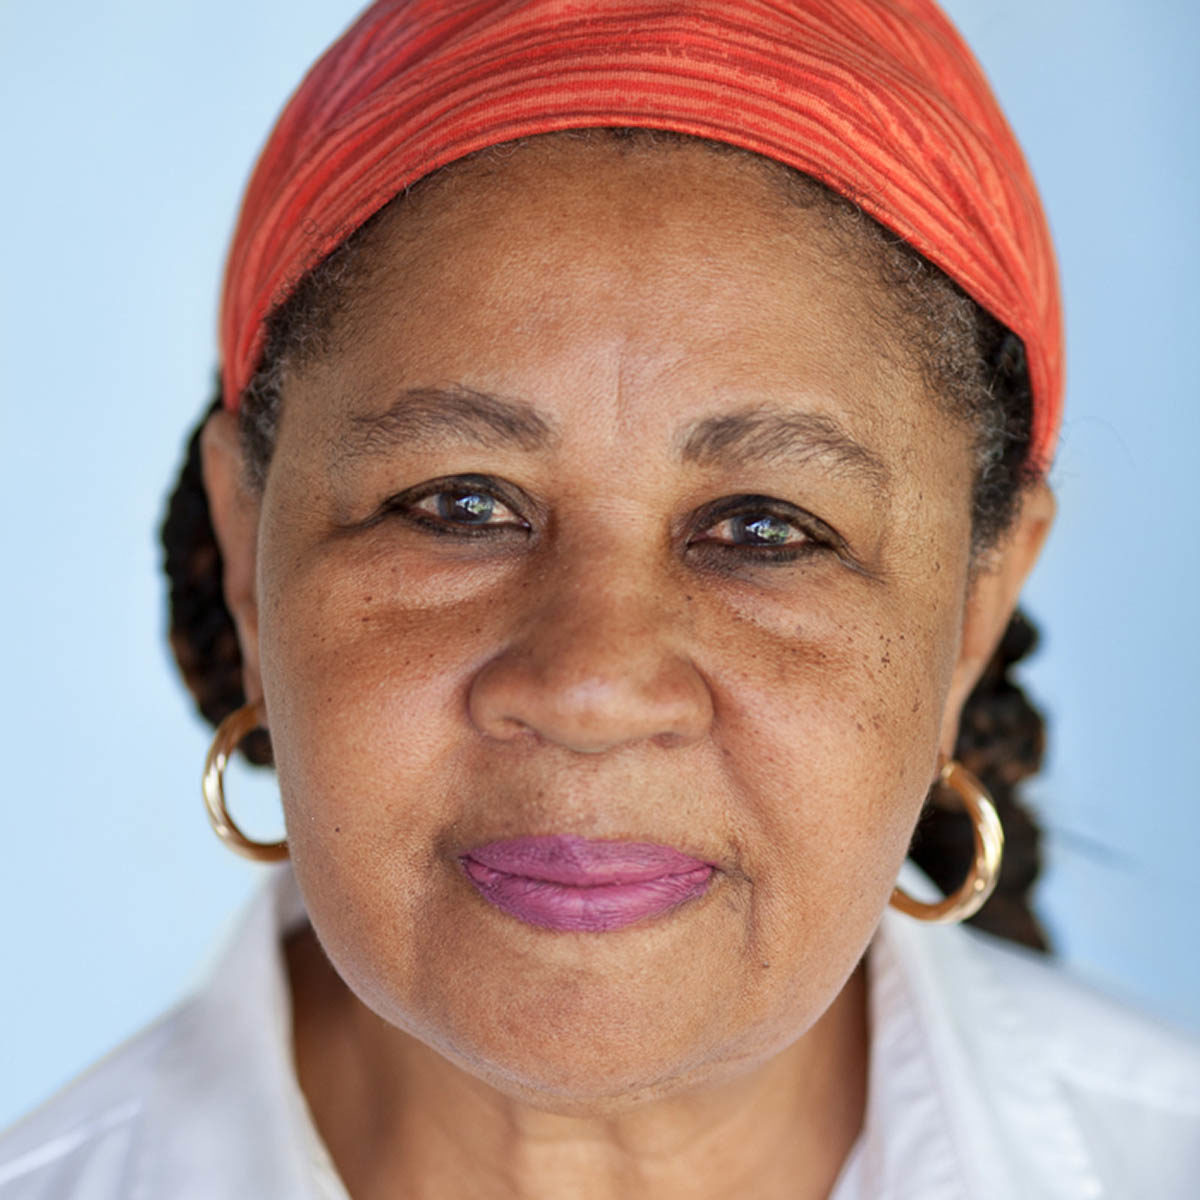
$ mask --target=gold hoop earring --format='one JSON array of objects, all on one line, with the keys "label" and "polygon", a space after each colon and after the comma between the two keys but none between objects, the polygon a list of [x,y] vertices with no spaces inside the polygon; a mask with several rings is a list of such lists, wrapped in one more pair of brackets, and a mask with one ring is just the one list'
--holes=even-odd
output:
[{"label": "gold hoop earring", "polygon": [[288,858],[287,840],[272,843],[258,842],[246,837],[231,818],[226,807],[223,783],[223,774],[229,758],[246,736],[264,724],[265,713],[260,700],[243,706],[226,717],[218,727],[206,759],[202,783],[202,788],[209,820],[214,831],[224,844],[242,856],[259,862],[275,862]]},{"label": "gold hoop earring", "polygon": [[973,863],[967,878],[958,890],[935,904],[916,901],[899,887],[895,887],[889,902],[893,907],[917,919],[932,923],[945,924],[964,921],[978,911],[992,894],[998,880],[1004,841],[1003,830],[991,796],[975,776],[955,760],[943,761],[938,781],[948,787],[959,799],[973,823],[975,850]]}]

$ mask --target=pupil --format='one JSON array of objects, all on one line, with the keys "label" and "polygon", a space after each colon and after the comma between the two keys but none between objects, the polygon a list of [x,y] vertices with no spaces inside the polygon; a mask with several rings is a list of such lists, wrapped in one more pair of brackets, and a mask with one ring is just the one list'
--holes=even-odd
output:
[{"label": "pupil", "polygon": [[749,541],[770,544],[781,544],[787,541],[792,530],[787,522],[773,516],[760,516],[751,519],[739,518],[736,523],[740,527],[739,532],[745,535]]},{"label": "pupil", "polygon": [[492,497],[482,494],[471,493],[463,495],[451,495],[443,494],[439,499],[439,515],[447,519],[474,524],[484,523],[491,517],[496,503]]}]

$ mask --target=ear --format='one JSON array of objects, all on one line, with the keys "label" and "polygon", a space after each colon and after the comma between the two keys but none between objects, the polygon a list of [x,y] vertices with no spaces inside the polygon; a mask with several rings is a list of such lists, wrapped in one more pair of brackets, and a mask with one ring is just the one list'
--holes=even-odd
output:
[{"label": "ear", "polygon": [[243,688],[248,702],[262,697],[259,651],[256,575],[259,499],[247,486],[237,420],[234,414],[221,409],[209,416],[201,435],[201,466],[211,519],[221,557],[223,591],[226,605],[232,615],[240,644],[243,666]]},{"label": "ear", "polygon": [[1043,481],[1026,490],[1018,518],[1002,543],[989,552],[970,583],[964,613],[959,652],[943,717],[940,747],[946,758],[952,758],[963,706],[993,655],[1014,612],[1021,589],[1039,555],[1054,520],[1057,503],[1048,485]]}]

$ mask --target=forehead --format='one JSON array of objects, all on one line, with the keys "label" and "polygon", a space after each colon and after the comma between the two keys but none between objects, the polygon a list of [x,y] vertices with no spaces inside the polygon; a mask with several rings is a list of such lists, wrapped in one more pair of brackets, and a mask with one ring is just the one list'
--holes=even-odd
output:
[{"label": "forehead", "polygon": [[677,443],[683,425],[748,409],[795,407],[835,421],[884,455],[903,453],[914,428],[946,423],[924,392],[921,374],[888,322],[889,297],[873,271],[865,239],[859,247],[826,205],[790,198],[782,170],[743,154],[719,154],[697,144],[634,148],[566,138],[546,138],[457,166],[391,208],[364,246],[366,273],[335,351],[315,366],[312,394],[319,395],[323,419],[381,412],[403,391],[457,387],[531,403],[567,434]]}]

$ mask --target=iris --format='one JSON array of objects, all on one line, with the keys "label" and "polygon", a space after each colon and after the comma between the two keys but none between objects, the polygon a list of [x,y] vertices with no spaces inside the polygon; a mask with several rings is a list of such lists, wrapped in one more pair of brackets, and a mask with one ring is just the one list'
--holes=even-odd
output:
[{"label": "iris", "polygon": [[790,523],[780,518],[768,515],[755,515],[735,518],[731,521],[732,531],[737,540],[755,543],[776,545],[786,543],[794,530]]},{"label": "iris", "polygon": [[469,524],[485,524],[493,515],[496,503],[493,497],[477,492],[463,494],[447,493],[438,494],[437,503],[438,515],[444,519]]}]

